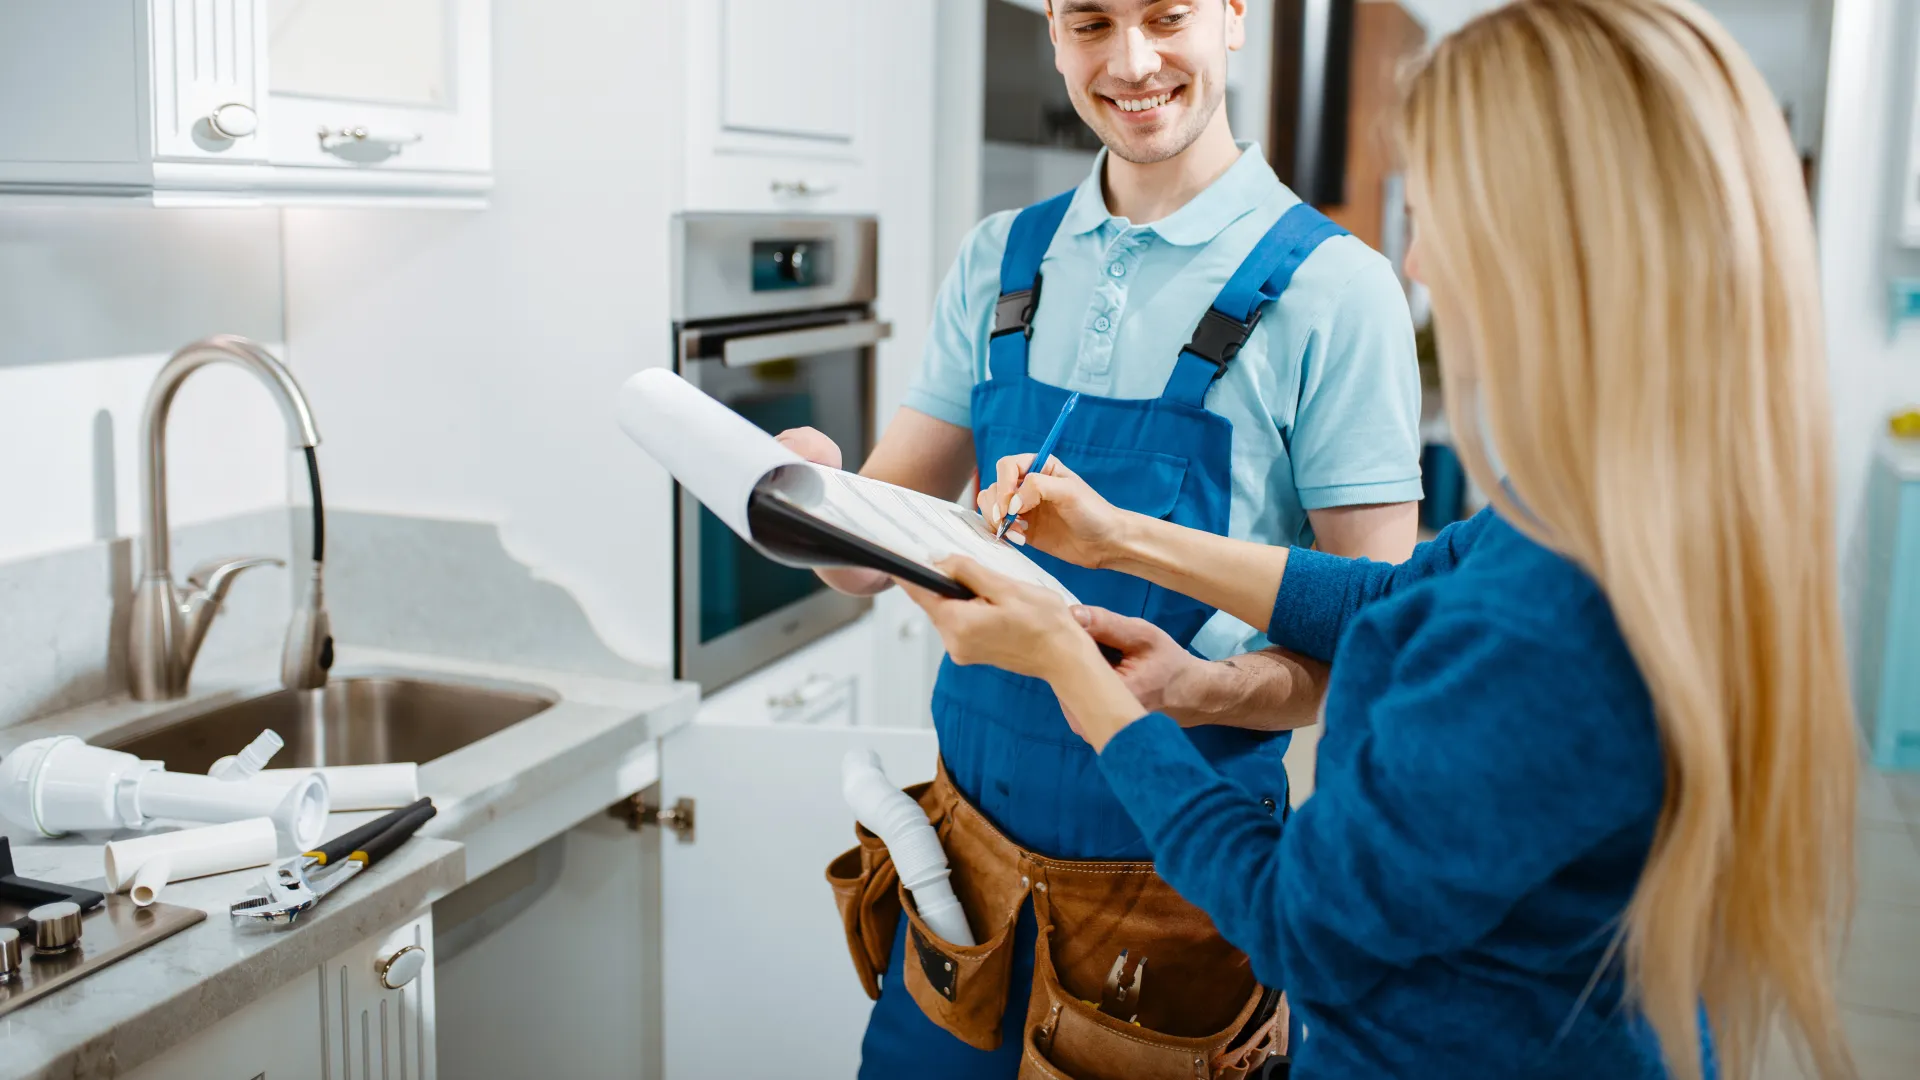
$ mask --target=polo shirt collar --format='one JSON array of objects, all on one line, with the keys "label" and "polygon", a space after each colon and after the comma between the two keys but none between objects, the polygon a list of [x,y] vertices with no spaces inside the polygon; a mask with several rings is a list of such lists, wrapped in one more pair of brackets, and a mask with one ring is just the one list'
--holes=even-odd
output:
[{"label": "polo shirt collar", "polygon": [[[1234,164],[1200,193],[1169,216],[1146,227],[1170,243],[1183,246],[1199,246],[1210,242],[1229,224],[1262,205],[1282,186],[1256,143],[1241,142],[1241,154]],[[1102,182],[1108,152],[1104,147],[1098,154],[1090,173],[1075,190],[1060,228],[1071,236],[1091,232],[1110,220],[1118,222],[1106,206]]]}]

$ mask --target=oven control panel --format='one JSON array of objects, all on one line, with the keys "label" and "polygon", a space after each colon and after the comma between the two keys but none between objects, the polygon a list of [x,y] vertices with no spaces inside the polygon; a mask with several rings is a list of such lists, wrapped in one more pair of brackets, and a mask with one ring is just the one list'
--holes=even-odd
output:
[{"label": "oven control panel", "polygon": [[811,240],[763,240],[752,243],[751,262],[752,289],[756,292],[812,288],[831,283],[833,244],[829,239]]}]

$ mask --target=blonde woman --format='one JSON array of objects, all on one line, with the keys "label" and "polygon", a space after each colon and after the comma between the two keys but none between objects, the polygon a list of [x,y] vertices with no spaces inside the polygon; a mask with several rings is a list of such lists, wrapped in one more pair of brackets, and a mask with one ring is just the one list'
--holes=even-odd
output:
[{"label": "blonde woman", "polygon": [[1260,981],[1285,988],[1309,1035],[1296,1050],[1295,1077],[1746,1077],[1777,1020],[1825,1076],[1851,1075],[1831,983],[1850,886],[1855,757],[1836,606],[1825,383],[1808,208],[1785,127],[1757,71],[1714,20],[1684,0],[1524,0],[1485,15],[1440,43],[1409,80],[1402,135],[1418,232],[1408,268],[1431,287],[1450,417],[1464,461],[1494,505],[1393,566],[1232,541],[1115,509],[1064,467],[1024,476],[1025,459],[1005,459],[981,506],[996,525],[1010,503],[1028,544],[1080,564],[1122,569],[1266,627],[1273,642],[1332,663],[1315,795],[1286,825],[1197,754],[1166,716],[1146,713],[1096,651],[1094,637],[1126,646],[1135,664],[1167,645],[1148,629],[959,564],[950,568],[981,595],[963,603],[919,593],[956,658],[1047,679],[1151,847],[1159,873],[1250,955]]}]

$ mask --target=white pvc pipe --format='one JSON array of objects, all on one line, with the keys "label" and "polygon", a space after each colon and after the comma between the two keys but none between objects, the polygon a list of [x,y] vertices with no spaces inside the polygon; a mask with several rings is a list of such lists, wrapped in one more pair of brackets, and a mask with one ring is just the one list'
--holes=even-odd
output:
[{"label": "white pvc pipe", "polygon": [[128,892],[137,907],[148,907],[157,900],[162,889],[172,878],[172,859],[169,855],[161,854],[152,857],[140,865],[135,873]]},{"label": "white pvc pipe", "polygon": [[157,772],[141,775],[136,797],[142,816],[208,822],[224,822],[263,816],[268,817],[297,853],[316,846],[324,830],[330,805],[326,782],[317,772],[307,771],[293,786],[258,785],[251,781],[227,782],[203,775]]},{"label": "white pvc pipe", "polygon": [[[392,809],[409,806],[420,797],[417,763],[393,763],[368,765],[323,767],[316,769],[265,769],[239,783],[276,785],[283,791],[311,772],[318,772],[326,779],[332,813]],[[213,774],[217,776],[222,764],[235,759],[223,758],[213,764]]]},{"label": "white pvc pipe", "polygon": [[110,892],[129,891],[136,905],[145,906],[157,899],[161,887],[170,882],[268,865],[277,857],[278,836],[274,822],[265,816],[109,842],[104,849],[105,874]]},{"label": "white pvc pipe", "polygon": [[279,734],[267,728],[238,754],[220,758],[210,770],[208,774],[225,781],[245,780],[261,772],[269,760],[285,745]]},{"label": "white pvc pipe", "polygon": [[970,946],[975,944],[966,916],[949,882],[950,868],[937,834],[920,805],[886,778],[879,755],[871,751],[853,750],[843,759],[843,795],[861,824],[884,840],[903,885],[911,892],[920,917],[933,932],[953,945]]},{"label": "white pvc pipe", "polygon": [[310,769],[281,785],[223,781],[210,776],[165,772],[158,762],[143,761],[128,753],[89,746],[74,737],[59,736],[25,743],[0,761],[0,816],[51,837],[68,833],[148,828],[153,818],[219,823],[264,816],[272,818],[293,853],[313,848],[323,833],[330,804],[325,779]]}]

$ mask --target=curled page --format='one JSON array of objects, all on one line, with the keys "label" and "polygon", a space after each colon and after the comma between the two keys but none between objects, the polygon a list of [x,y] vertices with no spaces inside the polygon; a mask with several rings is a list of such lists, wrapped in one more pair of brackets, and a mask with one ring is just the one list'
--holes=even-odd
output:
[{"label": "curled page", "polygon": [[869,478],[806,462],[777,443],[769,434],[665,369],[648,369],[630,378],[619,392],[618,417],[622,428],[738,536],[772,560],[791,566],[870,565],[896,575],[901,567],[866,561],[849,548],[818,543],[796,544],[791,536],[755,536],[750,507],[756,491],[805,512],[805,527],[823,523],[941,577],[931,564],[951,554],[966,555],[1001,574],[1054,591],[1070,603],[1078,602],[1056,579],[1005,541],[996,538],[977,513],[949,501]]},{"label": "curled page", "polygon": [[[749,498],[762,479],[785,466],[804,466],[805,462],[758,427],[668,370],[655,368],[642,371],[628,379],[619,392],[616,416],[623,430],[738,536],[753,543],[748,517]],[[809,481],[792,479],[799,495],[809,495]]]}]

